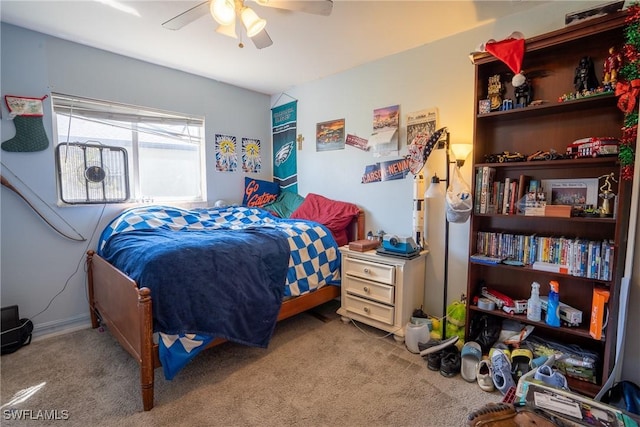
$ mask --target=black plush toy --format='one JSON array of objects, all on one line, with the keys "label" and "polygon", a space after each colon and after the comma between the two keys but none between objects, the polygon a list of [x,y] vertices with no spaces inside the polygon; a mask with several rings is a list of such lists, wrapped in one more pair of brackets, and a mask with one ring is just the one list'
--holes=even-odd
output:
[{"label": "black plush toy", "polygon": [[576,69],[574,79],[574,85],[576,92],[589,91],[597,88],[599,84],[595,74],[595,69],[592,57],[586,56],[581,58],[577,68]]}]

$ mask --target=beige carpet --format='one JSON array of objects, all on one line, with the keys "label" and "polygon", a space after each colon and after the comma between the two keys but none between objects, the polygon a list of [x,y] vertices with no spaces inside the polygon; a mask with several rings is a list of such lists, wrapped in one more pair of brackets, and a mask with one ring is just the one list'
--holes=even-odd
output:
[{"label": "beige carpet", "polygon": [[[1,356],[1,426],[46,425],[85,426],[390,426],[464,426],[468,412],[490,402],[498,402],[503,398],[498,392],[486,393],[475,383],[468,383],[459,376],[447,378],[426,368],[426,361],[380,331],[358,323],[343,323],[335,313],[338,303],[332,302],[318,309],[325,319],[305,313],[279,323],[268,349],[259,349],[226,343],[200,355],[171,381],[165,381],[161,369],[156,370],[155,409],[143,413],[139,388],[139,367],[107,332],[89,329],[35,342],[13,354]],[[45,410],[60,415],[68,414],[68,420],[49,421],[37,420],[17,421],[8,419],[10,409],[31,410],[31,417],[36,418]],[[44,383],[42,387],[23,403],[6,406],[17,392]]]}]

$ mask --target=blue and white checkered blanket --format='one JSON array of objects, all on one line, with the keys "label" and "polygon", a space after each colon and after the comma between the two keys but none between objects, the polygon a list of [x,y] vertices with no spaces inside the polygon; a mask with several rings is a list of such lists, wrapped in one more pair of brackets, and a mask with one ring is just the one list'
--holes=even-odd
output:
[{"label": "blue and white checkered blanket", "polygon": [[[256,231],[266,231],[286,236],[290,251],[289,264],[286,274],[283,296],[298,296],[329,284],[338,285],[340,276],[339,270],[340,262],[338,247],[329,230],[322,225],[311,221],[283,219],[274,216],[264,210],[256,208],[238,207],[186,210],[164,206],[148,206],[135,208],[124,211],[105,228],[98,242],[98,253],[103,256],[115,250],[110,247],[110,242],[125,239],[128,232],[132,239],[144,242],[146,231],[153,230],[163,233],[163,238],[171,245],[171,236],[181,236],[185,233],[172,234],[173,231],[194,231],[194,236],[204,233],[208,230],[220,230],[230,234],[231,230]],[[216,336],[199,333],[195,330],[186,331],[195,333],[164,333],[168,331],[156,330],[159,334],[160,355],[166,379],[170,379]],[[154,329],[157,329],[156,304],[154,304]],[[245,344],[262,346],[262,344],[236,340]],[[131,261],[128,255],[120,255],[122,259]],[[150,287],[149,284],[138,281],[138,285]],[[234,340],[229,335],[222,338]]]}]

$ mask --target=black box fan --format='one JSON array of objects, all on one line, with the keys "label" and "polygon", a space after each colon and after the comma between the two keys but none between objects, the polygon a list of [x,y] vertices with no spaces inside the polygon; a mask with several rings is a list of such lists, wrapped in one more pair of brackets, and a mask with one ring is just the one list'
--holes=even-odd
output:
[{"label": "black box fan", "polygon": [[120,203],[129,200],[129,186],[127,154],[125,148],[102,145],[79,143],[75,142],[59,144],[56,148],[56,159],[58,179],[58,186],[61,200],[68,204],[91,204]]}]

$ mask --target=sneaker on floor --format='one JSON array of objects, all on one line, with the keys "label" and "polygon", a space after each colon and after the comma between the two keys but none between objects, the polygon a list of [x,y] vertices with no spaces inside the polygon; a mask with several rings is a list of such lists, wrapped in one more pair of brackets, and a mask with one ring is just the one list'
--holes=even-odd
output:
[{"label": "sneaker on floor", "polygon": [[441,349],[442,354],[440,370],[441,375],[447,377],[451,377],[459,373],[461,369],[461,357],[460,353],[458,349],[455,345],[450,345],[442,350]]},{"label": "sneaker on floor", "polygon": [[[438,350],[427,353],[421,356],[427,361],[427,366],[429,370],[435,371],[439,371],[441,366],[442,350]],[[433,340],[433,339],[425,343],[419,342],[418,347],[421,355],[423,351],[424,351],[441,343],[439,340]]]},{"label": "sneaker on floor", "polygon": [[459,338],[458,336],[454,336],[445,340],[435,340],[433,339],[426,343],[417,343],[420,350],[420,355],[423,356],[439,351],[457,342]]},{"label": "sneaker on floor", "polygon": [[478,384],[482,390],[490,392],[495,390],[493,381],[491,375],[490,365],[488,360],[484,359],[478,363],[476,378]]},{"label": "sneaker on floor", "polygon": [[433,371],[439,371],[441,366],[442,351],[436,351],[438,352],[430,353],[424,357],[427,359],[427,368]]},{"label": "sneaker on floor", "polygon": [[569,390],[566,378],[563,374],[547,365],[541,365],[537,370],[534,375],[534,379],[541,381],[550,386],[567,390]]},{"label": "sneaker on floor", "polygon": [[526,348],[521,347],[521,348],[516,349],[511,353],[512,375],[516,382],[524,375],[531,370],[531,364],[533,357],[532,351]]},{"label": "sneaker on floor", "polygon": [[496,349],[499,349],[503,351],[503,352],[507,357],[510,362],[511,360],[511,352],[509,348],[510,347],[503,343],[497,343],[492,347],[490,348],[489,353],[489,360],[491,360],[493,353]]},{"label": "sneaker on floor", "polygon": [[511,362],[503,350],[496,348],[493,352],[491,358],[491,374],[494,385],[504,396],[511,386],[515,388],[516,385],[511,374]]}]

